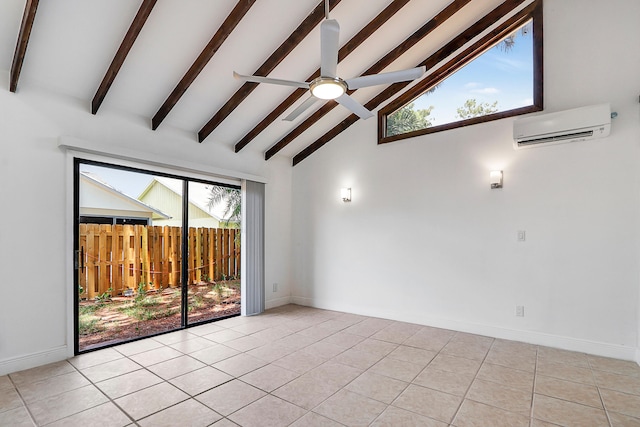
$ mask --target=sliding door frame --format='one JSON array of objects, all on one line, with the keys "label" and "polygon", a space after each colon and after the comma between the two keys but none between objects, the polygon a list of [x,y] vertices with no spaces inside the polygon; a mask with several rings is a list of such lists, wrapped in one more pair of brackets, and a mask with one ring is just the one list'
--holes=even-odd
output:
[{"label": "sliding door frame", "polygon": [[[72,323],[73,333],[73,355],[82,354],[129,342],[135,341],[180,330],[224,319],[241,315],[240,313],[228,315],[192,323],[188,322],[188,278],[189,240],[189,183],[193,182],[220,186],[235,189],[243,192],[243,205],[244,203],[244,180],[237,184],[230,184],[228,179],[212,177],[197,177],[180,175],[180,171],[163,171],[144,168],[144,163],[137,166],[118,164],[118,159],[103,159],[97,160],[92,156],[80,156],[74,154],[72,170],[73,204],[73,233],[72,251],[73,297]],[[80,189],[80,167],[83,164],[131,172],[180,180],[182,184],[182,216],[181,251],[183,260],[180,273],[181,281],[181,319],[179,328],[125,340],[85,350],[79,350],[79,315],[78,268],[82,267],[78,258],[79,249]],[[245,281],[241,276],[241,310],[244,310],[245,298]],[[241,265],[245,264],[244,256],[246,252],[241,249]],[[223,180],[228,182],[218,182]]]}]

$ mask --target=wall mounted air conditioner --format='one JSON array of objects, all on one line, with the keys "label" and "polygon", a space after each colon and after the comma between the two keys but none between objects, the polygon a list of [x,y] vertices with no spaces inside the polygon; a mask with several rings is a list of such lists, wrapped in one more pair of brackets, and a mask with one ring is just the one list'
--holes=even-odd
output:
[{"label": "wall mounted air conditioner", "polygon": [[514,147],[517,149],[550,145],[578,141],[584,141],[609,136],[611,124],[611,109],[609,104],[601,104],[563,111],[521,118],[514,121],[513,129]]}]

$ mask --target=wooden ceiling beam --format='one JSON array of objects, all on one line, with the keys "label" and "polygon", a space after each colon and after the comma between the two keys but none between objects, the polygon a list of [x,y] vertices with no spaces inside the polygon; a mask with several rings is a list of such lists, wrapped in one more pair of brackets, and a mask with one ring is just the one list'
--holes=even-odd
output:
[{"label": "wooden ceiling beam", "polygon": [[[344,59],[403,7],[411,0],[394,0],[359,32],[353,37],[339,50],[338,57],[338,63]],[[305,89],[297,89],[270,113],[235,145],[235,152],[237,153],[245,147],[256,137],[280,116],[308,91]],[[321,75],[319,67],[313,74],[308,77],[305,81],[311,81]]]},{"label": "wooden ceiling beam", "polygon": [[91,105],[91,113],[95,115],[100,107],[106,96],[125,60],[128,54],[139,34],[157,1],[158,0],[144,0],[117,51],[102,81],[93,98]]},{"label": "wooden ceiling beam", "polygon": [[[489,28],[524,2],[526,0],[505,0],[504,2],[468,28],[436,52],[416,66],[425,66],[430,69],[440,62],[446,59],[463,46]],[[293,167],[298,164],[359,120],[359,116],[351,115],[293,157]],[[384,90],[364,105],[368,109],[372,110],[395,95],[412,82],[399,82],[391,85]],[[452,66],[464,56],[473,55],[486,44],[486,40],[494,36],[496,32],[500,32],[503,28],[499,27],[448,62]],[[530,6],[521,12],[523,14]]]},{"label": "wooden ceiling beam", "polygon": [[195,80],[225,41],[256,1],[257,0],[239,0],[234,8],[219,28],[200,54],[157,112],[152,119],[152,129],[155,131]]},{"label": "wooden ceiling beam", "polygon": [[[252,75],[267,76],[297,45],[325,18],[324,1],[321,1],[314,9],[291,34]],[[235,93],[214,115],[204,126],[198,133],[199,143],[205,140],[240,104],[257,87],[257,83],[249,82],[245,82]],[[332,9],[342,0],[329,0],[329,8]]]},{"label": "wooden ceiling beam", "polygon": [[26,2],[15,51],[14,54],[10,74],[10,83],[9,88],[10,92],[16,92],[18,82],[25,56],[38,5],[40,0],[27,0]]},{"label": "wooden ceiling beam", "polygon": [[[364,72],[362,75],[367,75],[379,73],[391,64],[409,49],[423,39],[471,1],[472,0],[455,0],[451,3],[425,24],[388,53],[381,59]],[[268,160],[284,148],[339,104],[334,101],[326,103],[319,109],[301,123],[288,134],[267,150],[265,154],[265,160]],[[355,91],[349,91],[350,94]]]}]

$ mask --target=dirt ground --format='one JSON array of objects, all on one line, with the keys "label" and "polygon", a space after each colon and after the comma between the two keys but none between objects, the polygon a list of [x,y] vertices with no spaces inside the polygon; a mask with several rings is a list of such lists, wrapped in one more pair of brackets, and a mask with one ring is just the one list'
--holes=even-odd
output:
[{"label": "dirt ground", "polygon": [[[80,325],[79,346],[81,351],[88,350],[93,348],[180,328],[180,310],[181,292],[180,288],[170,288],[160,291],[153,291],[143,295],[123,297],[123,296],[113,297],[104,301],[81,301],[79,308]],[[240,280],[229,280],[215,283],[201,283],[189,286],[189,306],[188,318],[190,324],[240,313]]]}]

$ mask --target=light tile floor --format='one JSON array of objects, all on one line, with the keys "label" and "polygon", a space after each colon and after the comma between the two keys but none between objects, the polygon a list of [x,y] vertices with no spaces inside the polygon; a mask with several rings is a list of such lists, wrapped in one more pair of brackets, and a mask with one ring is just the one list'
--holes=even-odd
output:
[{"label": "light tile floor", "polygon": [[290,305],[253,317],[238,317],[82,355],[64,361],[0,377],[0,425],[13,427],[39,425],[62,426],[306,426],[488,426],[492,427],[605,426],[640,426],[640,367],[635,363],[400,322]]}]

